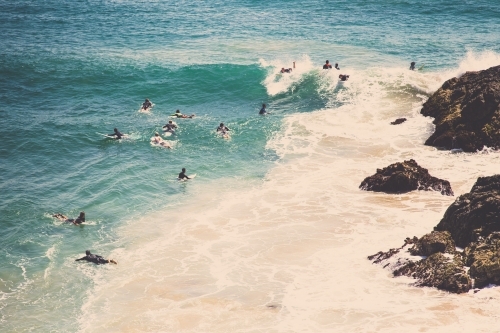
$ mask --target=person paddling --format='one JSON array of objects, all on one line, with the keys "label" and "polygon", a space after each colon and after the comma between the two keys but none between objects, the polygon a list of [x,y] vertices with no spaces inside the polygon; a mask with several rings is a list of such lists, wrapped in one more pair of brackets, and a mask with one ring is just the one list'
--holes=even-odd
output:
[{"label": "person paddling", "polygon": [[72,223],[76,225],[79,225],[85,222],[85,212],[82,211],[76,219],[70,219],[66,216],[60,213],[57,213],[53,215],[52,216],[60,220],[68,223]]},{"label": "person paddling", "polygon": [[179,173],[178,178],[179,180],[188,179],[192,179],[185,174],[186,170],[187,169],[183,168],[182,169],[181,173]]},{"label": "person paddling", "polygon": [[323,65],[323,69],[331,69],[332,67],[330,63],[329,64],[329,60],[326,60],[325,64]]},{"label": "person paddling", "polygon": [[111,259],[104,259],[102,256],[93,254],[88,250],[86,250],[86,254],[84,257],[74,260],[76,261],[80,261],[84,260],[90,262],[92,262],[98,265],[101,264],[105,264],[110,263],[117,264],[117,262],[115,260]]}]

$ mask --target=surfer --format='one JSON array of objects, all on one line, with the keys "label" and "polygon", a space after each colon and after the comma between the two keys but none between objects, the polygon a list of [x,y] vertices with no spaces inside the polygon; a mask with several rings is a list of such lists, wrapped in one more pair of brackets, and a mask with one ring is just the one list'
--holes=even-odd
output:
[{"label": "surfer", "polygon": [[189,116],[187,115],[182,114],[180,111],[181,110],[176,110],[176,112],[171,116],[176,116],[178,118],[192,118],[196,115],[193,114]]},{"label": "surfer", "polygon": [[282,68],[281,71],[281,73],[291,73],[292,72],[292,68],[287,68],[289,69]]},{"label": "surfer", "polygon": [[340,70],[339,66],[338,68],[338,63],[335,63],[335,64],[334,68],[338,70]]},{"label": "surfer", "polygon": [[411,62],[409,70],[410,69],[411,70],[415,70],[415,67],[416,63],[415,62]]},{"label": "surfer", "polygon": [[329,64],[329,60],[326,60],[326,62],[323,66],[323,69],[330,69],[333,67]]},{"label": "surfer", "polygon": [[340,80],[343,81],[347,81],[349,77],[349,75],[340,74],[339,77]]},{"label": "surfer", "polygon": [[179,180],[188,179],[192,179],[185,174],[186,170],[187,169],[183,168],[182,169],[181,173],[179,173],[178,178]]},{"label": "surfer", "polygon": [[215,130],[218,132],[222,132],[222,134],[224,134],[228,131],[230,131],[229,128],[224,125],[224,123],[220,123],[219,127]]},{"label": "surfer", "polygon": [[171,146],[160,137],[158,132],[156,132],[154,137],[151,138],[151,143],[159,145],[163,147],[171,149]]},{"label": "surfer", "polygon": [[263,115],[267,114],[266,108],[266,104],[262,104],[262,107],[259,112],[259,115]]},{"label": "surfer", "polygon": [[125,135],[120,132],[119,131],[117,128],[114,128],[114,133],[109,134],[106,136],[113,137],[113,135],[116,139],[120,139],[125,136]]},{"label": "surfer", "polygon": [[82,211],[76,219],[70,219],[66,216],[60,213],[57,213],[53,215],[52,216],[62,221],[75,224],[75,225],[79,225],[84,222],[85,222],[85,212]]},{"label": "surfer", "polygon": [[172,120],[168,120],[170,121],[165,125],[163,127],[164,131],[167,132],[171,132],[173,133],[178,127]]},{"label": "surfer", "polygon": [[152,104],[149,100],[149,99],[146,98],[144,104],[143,102],[142,109],[145,110],[146,110],[152,106]]},{"label": "surfer", "polygon": [[83,260],[97,264],[97,265],[102,264],[112,263],[117,264],[117,263],[115,260],[111,259],[105,259],[101,256],[100,255],[92,254],[91,253],[89,250],[86,250],[86,255],[83,257],[75,260],[75,261],[79,261]]}]

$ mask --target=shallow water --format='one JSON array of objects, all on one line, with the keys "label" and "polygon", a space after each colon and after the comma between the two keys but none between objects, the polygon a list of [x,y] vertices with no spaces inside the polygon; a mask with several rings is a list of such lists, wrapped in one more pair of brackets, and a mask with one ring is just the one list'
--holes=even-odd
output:
[{"label": "shallow water", "polygon": [[[238,1],[232,3],[97,1],[62,3],[54,1],[5,1],[0,4],[0,116],[0,244],[0,321],[5,331],[78,331],[287,332],[383,332],[494,331],[499,317],[495,304],[500,296],[496,287],[473,294],[457,295],[411,286],[411,279],[392,279],[389,272],[369,263],[365,256],[403,244],[403,238],[430,232],[455,198],[420,192],[392,196],[357,190],[362,180],[387,164],[413,158],[434,176],[449,180],[456,196],[469,191],[477,177],[496,174],[500,154],[488,150],[477,154],[452,154],[422,145],[433,129],[432,119],[419,116],[420,105],[448,78],[500,64],[499,5],[495,2],[365,1],[325,3]],[[176,108],[196,118],[176,120],[181,129],[168,139],[175,149],[152,148],[148,139],[166,123]],[[118,260],[118,266],[96,266],[73,262],[87,250]],[[79,228],[50,218],[57,211],[75,218],[82,209],[87,213],[87,223]],[[338,72],[319,69],[327,57],[351,77],[346,83],[338,83]],[[114,142],[98,133],[111,133],[115,126],[132,137]],[[221,121],[233,130],[229,141],[218,137],[214,131]],[[199,176],[191,182],[177,182],[176,177],[182,167]],[[137,111],[146,96],[156,104],[149,115]],[[290,75],[276,75],[281,67],[291,67],[294,60],[297,66]],[[264,102],[272,114],[263,118],[256,114]],[[400,126],[390,126],[389,122],[401,116],[409,120]],[[408,71],[409,61],[416,61],[420,71]]]}]

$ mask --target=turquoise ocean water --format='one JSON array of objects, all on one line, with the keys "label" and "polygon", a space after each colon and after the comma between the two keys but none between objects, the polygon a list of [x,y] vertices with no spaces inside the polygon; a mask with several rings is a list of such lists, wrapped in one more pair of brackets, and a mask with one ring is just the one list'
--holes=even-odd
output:
[{"label": "turquoise ocean water", "polygon": [[[286,133],[286,120],[293,115],[343,107],[350,103],[349,88],[324,79],[321,67],[326,58],[348,70],[352,80],[370,79],[383,85],[390,72],[405,73],[411,61],[416,61],[421,74],[430,76],[462,68],[469,58],[477,66],[486,68],[497,63],[500,53],[500,3],[496,1],[415,1],[411,0],[371,1],[151,1],[19,1],[3,0],[0,5],[0,330],[7,332],[54,332],[101,331],[81,318],[88,307],[88,298],[96,284],[96,271],[104,282],[109,268],[73,263],[87,248],[106,257],[118,248],[124,249],[120,256],[125,257],[133,242],[122,238],[119,230],[142,217],[190,203],[199,191],[218,193],[259,186],[272,168],[284,158],[269,143]],[[425,99],[433,90],[393,80],[385,88],[394,97],[390,102],[406,108]],[[196,118],[176,120],[180,128],[177,134],[165,139],[173,142],[174,150],[152,147],[148,139],[165,124],[176,108]],[[75,218],[82,209],[87,213],[87,224],[77,227],[52,219],[51,214],[58,212]],[[281,67],[291,67],[296,60],[298,76],[291,80],[275,75]],[[116,141],[103,138],[99,133],[111,133],[114,127],[130,135],[130,139]],[[198,177],[192,182],[178,182],[175,177],[183,166]],[[231,140],[219,138],[214,130],[221,121],[231,128]],[[185,328],[181,325],[172,331],[227,331],[217,326]],[[137,112],[146,97],[155,104],[151,114]],[[240,331],[259,331],[259,324],[244,322]],[[263,118],[256,113],[265,102],[271,115]],[[164,331],[156,326],[148,326],[144,331]],[[288,326],[275,331],[296,331]],[[439,86],[443,78],[430,80]],[[167,210],[163,223],[170,223]]]}]

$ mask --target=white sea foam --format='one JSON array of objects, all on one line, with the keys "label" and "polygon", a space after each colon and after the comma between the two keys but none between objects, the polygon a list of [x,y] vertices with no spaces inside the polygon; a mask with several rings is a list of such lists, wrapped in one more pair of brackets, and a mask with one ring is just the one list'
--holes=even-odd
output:
[{"label": "white sea foam", "polygon": [[[413,158],[434,176],[449,180],[456,195],[468,192],[478,176],[492,175],[497,171],[500,155],[493,151],[487,154],[452,154],[422,145],[433,129],[430,118],[423,118],[418,112],[427,95],[437,88],[447,74],[410,72],[405,68],[356,70],[347,68],[352,78],[339,88],[333,71],[321,75],[320,90],[333,96],[342,106],[309,113],[292,114],[284,119],[283,130],[267,144],[281,157],[262,182],[253,183],[240,179],[227,179],[213,183],[199,184],[191,188],[188,202],[129,222],[121,231],[123,246],[112,254],[120,264],[100,273],[93,290],[82,309],[81,330],[85,332],[117,331],[242,332],[268,331],[275,332],[437,332],[449,331],[496,332],[499,318],[496,305],[500,297],[500,288],[491,288],[464,295],[455,295],[428,288],[415,288],[409,278],[392,278],[388,272],[365,258],[378,251],[401,246],[405,237],[420,236],[432,230],[454,199],[435,192],[416,192],[394,195],[361,191],[357,188],[363,179],[388,164]],[[390,121],[401,116],[408,118],[408,122],[395,126],[389,125]],[[474,63],[485,55],[467,56],[464,61]]]}]

